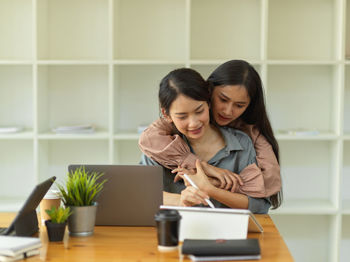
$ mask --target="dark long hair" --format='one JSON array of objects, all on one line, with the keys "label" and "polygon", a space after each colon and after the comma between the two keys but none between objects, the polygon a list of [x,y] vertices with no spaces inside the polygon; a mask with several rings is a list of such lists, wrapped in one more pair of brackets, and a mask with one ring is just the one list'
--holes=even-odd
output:
[{"label": "dark long hair", "polygon": [[199,73],[192,69],[188,68],[179,68],[181,69],[176,69],[167,74],[161,81],[158,95],[159,99],[159,103],[160,107],[164,109],[167,114],[169,114],[169,110],[174,100],[181,94],[198,101],[206,101],[209,105],[211,96],[210,91],[210,83],[204,79]]},{"label": "dark long hair", "polygon": [[[279,147],[274,135],[266,110],[264,96],[263,85],[260,77],[252,65],[245,61],[241,60],[231,60],[216,68],[213,73],[209,76],[208,81],[212,83],[213,88],[224,85],[239,85],[244,86],[247,91],[250,98],[250,104],[240,118],[242,120],[247,124],[255,125],[263,136],[264,136],[271,145],[278,162],[279,162]],[[282,195],[282,190],[276,194],[275,194],[270,197],[273,209],[277,208],[281,205],[283,193]]]}]

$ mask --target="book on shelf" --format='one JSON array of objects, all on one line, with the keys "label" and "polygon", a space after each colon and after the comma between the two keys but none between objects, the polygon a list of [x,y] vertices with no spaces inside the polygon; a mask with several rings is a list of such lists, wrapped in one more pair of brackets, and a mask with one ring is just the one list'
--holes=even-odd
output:
[{"label": "book on shelf", "polygon": [[23,131],[23,127],[19,126],[0,126],[0,134],[12,134],[17,133]]},{"label": "book on shelf", "polygon": [[19,254],[14,256],[10,256],[0,255],[0,261],[3,262],[15,261],[24,259],[28,258],[32,256],[39,255],[40,252],[39,249],[33,249]]},{"label": "book on shelf", "polygon": [[41,242],[39,238],[28,237],[10,236],[0,236],[0,255],[3,256],[10,257],[14,257],[22,255],[27,252],[35,250],[41,247]]},{"label": "book on shelf", "polygon": [[261,259],[261,253],[258,239],[219,239],[215,240],[193,239],[185,239],[182,246],[182,254],[187,255],[193,261],[212,261],[235,260],[256,260]]},{"label": "book on shelf", "polygon": [[79,125],[63,126],[59,126],[52,129],[53,132],[57,134],[87,134],[94,133],[95,131],[95,129],[93,125],[87,124],[89,125]]}]

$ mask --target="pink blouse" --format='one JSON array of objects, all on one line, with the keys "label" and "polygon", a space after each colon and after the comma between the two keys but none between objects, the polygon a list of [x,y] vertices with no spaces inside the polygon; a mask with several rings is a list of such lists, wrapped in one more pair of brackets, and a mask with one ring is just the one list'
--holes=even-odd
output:
[{"label": "pink blouse", "polygon": [[[271,146],[263,135],[252,125],[248,125],[242,122],[240,122],[233,127],[246,133],[251,137],[256,153],[256,157],[258,165],[252,164],[246,167],[239,175],[243,181],[244,185],[238,187],[236,192],[255,197],[268,197],[275,194],[281,190],[281,186],[280,167]],[[186,142],[177,134],[172,125],[163,119],[158,119],[149,126],[141,135],[139,141],[139,147],[145,154],[162,165],[170,169],[180,166],[188,168],[195,168],[196,155],[192,154]]]}]

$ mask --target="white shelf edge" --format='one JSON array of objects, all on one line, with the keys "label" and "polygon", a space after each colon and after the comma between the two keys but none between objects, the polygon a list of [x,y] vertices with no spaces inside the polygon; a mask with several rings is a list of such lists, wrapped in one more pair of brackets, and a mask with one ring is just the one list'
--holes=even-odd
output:
[{"label": "white shelf edge", "polygon": [[350,134],[345,134],[344,133],[343,138],[345,141],[349,141],[350,139]]},{"label": "white shelf edge", "polygon": [[106,60],[38,60],[37,63],[39,65],[108,65],[110,61]]},{"label": "white shelf edge", "polygon": [[287,208],[282,211],[272,210],[269,211],[269,214],[272,215],[334,215],[338,213],[337,209],[336,208],[316,207],[313,209],[307,209],[309,210],[303,209],[302,207],[300,208]]},{"label": "white shelf edge", "polygon": [[276,210],[270,210],[269,214],[284,215],[289,215],[293,214],[304,215],[302,214],[309,215],[320,215],[337,214],[338,210],[330,201],[326,200],[284,200],[281,207]]},{"label": "white shelf edge", "polygon": [[114,135],[114,139],[117,140],[138,140],[140,135],[141,134],[130,132],[126,132],[124,133],[118,133]]},{"label": "white shelf edge", "polygon": [[38,134],[38,136],[37,136],[39,140],[107,140],[109,139],[109,135],[107,131],[100,131],[90,134],[57,134],[50,132]]},{"label": "white shelf edge", "polygon": [[22,199],[2,199],[0,202],[0,212],[18,212],[23,205],[25,201],[26,198],[25,197]]},{"label": "white shelf edge", "polygon": [[33,64],[33,60],[0,60],[0,65],[31,65]]},{"label": "white shelf edge", "polygon": [[[193,59],[189,61],[190,65],[217,65],[221,64],[230,60],[232,60],[232,58],[229,58],[225,59],[202,59],[204,60],[198,59]],[[262,60],[255,60],[245,59],[245,60],[254,65],[262,64],[263,63]]]},{"label": "white shelf edge", "polygon": [[34,135],[33,131],[23,131],[25,132],[21,132],[9,134],[0,134],[0,140],[27,140],[34,139]]},{"label": "white shelf edge", "polygon": [[118,65],[180,65],[184,66],[186,63],[186,61],[184,60],[141,60],[143,59],[139,60],[119,59],[115,60],[113,60],[113,64]]},{"label": "white shelf edge", "polygon": [[342,63],[341,61],[337,60],[296,60],[268,60],[265,62],[269,65],[336,65]]},{"label": "white shelf edge", "polygon": [[313,140],[317,141],[328,140],[335,140],[339,138],[339,136],[338,135],[329,133],[328,135],[327,133],[316,135],[289,135],[285,134],[275,133],[276,139],[280,141],[293,140]]}]

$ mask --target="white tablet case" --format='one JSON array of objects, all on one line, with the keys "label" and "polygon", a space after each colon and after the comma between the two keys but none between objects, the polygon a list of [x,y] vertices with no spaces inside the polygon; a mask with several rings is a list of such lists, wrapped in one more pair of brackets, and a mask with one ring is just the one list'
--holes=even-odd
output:
[{"label": "white tablet case", "polygon": [[[183,241],[185,239],[243,239],[247,238],[249,217],[253,214],[248,210],[220,208],[211,209],[213,208],[190,207],[168,206],[161,206],[160,209],[173,209],[178,210],[182,218],[180,222],[180,230],[179,241]],[[258,224],[260,228],[262,233],[262,227]],[[255,218],[253,222],[257,223]]]}]

